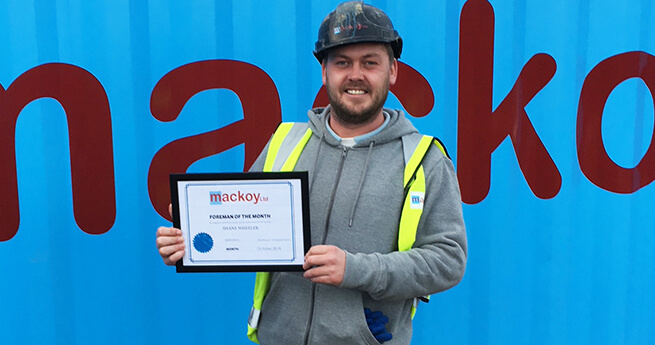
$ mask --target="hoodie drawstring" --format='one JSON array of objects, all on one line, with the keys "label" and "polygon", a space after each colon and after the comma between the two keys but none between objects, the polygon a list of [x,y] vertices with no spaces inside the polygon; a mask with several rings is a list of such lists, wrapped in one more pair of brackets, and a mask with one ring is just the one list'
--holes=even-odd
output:
[{"label": "hoodie drawstring", "polygon": [[[312,172],[313,170],[313,175],[316,175],[316,170],[317,168],[320,155],[321,148],[324,140],[325,134],[326,133],[323,133],[319,141],[318,147],[315,160],[313,165]],[[311,192],[314,180],[314,176],[310,176],[309,191],[311,195]]]},{"label": "hoodie drawstring", "polygon": [[352,226],[354,215],[356,208],[362,189],[367,170],[370,156],[371,154],[374,143],[375,142],[371,141],[369,147],[367,154],[365,163],[360,179],[358,188],[349,219],[349,227],[353,227]]}]

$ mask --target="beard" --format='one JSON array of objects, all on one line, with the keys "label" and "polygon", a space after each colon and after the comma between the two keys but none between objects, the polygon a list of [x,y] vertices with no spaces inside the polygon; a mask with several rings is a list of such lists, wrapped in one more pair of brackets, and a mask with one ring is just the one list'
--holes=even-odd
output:
[{"label": "beard", "polygon": [[[326,89],[331,109],[331,113],[339,121],[345,125],[361,125],[372,121],[376,115],[380,113],[387,99],[389,88],[388,78],[385,84],[380,90],[372,90],[362,85],[349,84],[343,88],[343,91],[330,85],[329,80],[326,81]],[[345,93],[345,89],[358,85],[360,89],[365,88],[371,96],[371,102],[368,106],[361,104],[348,105],[339,97],[342,92]]]}]

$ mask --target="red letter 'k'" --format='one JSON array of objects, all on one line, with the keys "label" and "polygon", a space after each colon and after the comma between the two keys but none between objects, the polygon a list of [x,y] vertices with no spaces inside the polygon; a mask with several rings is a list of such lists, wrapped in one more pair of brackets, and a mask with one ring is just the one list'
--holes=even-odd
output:
[{"label": "red letter 'k'", "polygon": [[526,64],[520,73],[512,89],[496,109],[492,112],[494,39],[494,14],[492,6],[485,0],[468,0],[462,10],[460,28],[460,46],[458,144],[458,177],[460,181],[463,202],[476,203],[482,201],[488,193],[490,186],[491,154],[509,134],[516,153],[519,165],[533,193],[540,198],[552,198],[559,192],[561,185],[561,175],[528,118],[525,107],[532,99],[554,76],[556,69],[555,59],[546,54],[535,54]]}]

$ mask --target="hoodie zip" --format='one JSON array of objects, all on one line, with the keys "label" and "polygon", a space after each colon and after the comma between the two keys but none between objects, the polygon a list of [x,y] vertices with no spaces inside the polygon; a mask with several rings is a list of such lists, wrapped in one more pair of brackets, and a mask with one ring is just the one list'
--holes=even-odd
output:
[{"label": "hoodie zip", "polygon": [[[342,174],[343,168],[348,151],[348,147],[342,146],[341,158],[335,179],[333,184],[333,188],[330,197],[327,210],[325,222],[325,229],[323,237],[320,243],[321,245],[325,244],[327,238],[330,219],[331,215],[331,211],[333,206],[337,188]],[[309,342],[311,333],[312,323],[314,315],[315,299],[317,287],[317,283],[312,283],[312,288],[310,298],[311,298],[309,312],[310,317],[308,321],[307,328],[305,335],[304,345],[309,345]]]}]

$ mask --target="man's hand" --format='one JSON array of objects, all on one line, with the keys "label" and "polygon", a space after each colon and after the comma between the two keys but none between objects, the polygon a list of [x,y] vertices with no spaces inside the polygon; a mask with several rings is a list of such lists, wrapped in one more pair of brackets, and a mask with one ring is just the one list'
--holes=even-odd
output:
[{"label": "man's hand", "polygon": [[[163,260],[166,265],[173,265],[184,256],[185,250],[184,240],[183,239],[181,230],[173,227],[159,227],[156,234],[156,246]],[[172,213],[172,205],[169,204],[169,213]]]},{"label": "man's hand", "polygon": [[157,231],[156,245],[163,260],[166,265],[173,265],[184,256],[185,250],[184,240],[183,239],[181,230],[173,227],[159,227]]},{"label": "man's hand", "polygon": [[346,257],[346,253],[338,247],[330,245],[318,245],[310,248],[305,257],[305,262],[303,266],[304,271],[304,277],[315,283],[327,284],[331,285],[338,286],[342,283],[345,273]]}]

